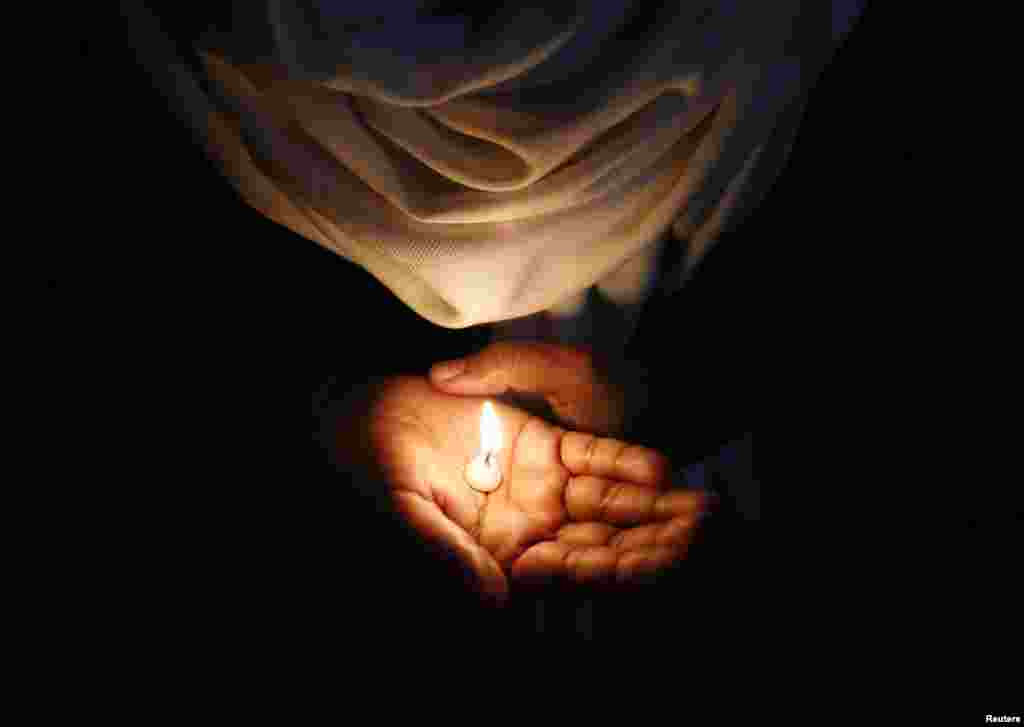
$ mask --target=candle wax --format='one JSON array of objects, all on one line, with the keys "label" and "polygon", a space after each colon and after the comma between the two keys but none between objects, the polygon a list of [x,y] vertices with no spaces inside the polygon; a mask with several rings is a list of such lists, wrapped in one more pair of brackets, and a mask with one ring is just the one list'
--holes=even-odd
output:
[{"label": "candle wax", "polygon": [[468,464],[466,470],[466,478],[471,487],[482,492],[491,492],[499,487],[502,477],[497,456],[493,453],[487,456],[483,453],[479,453]]}]

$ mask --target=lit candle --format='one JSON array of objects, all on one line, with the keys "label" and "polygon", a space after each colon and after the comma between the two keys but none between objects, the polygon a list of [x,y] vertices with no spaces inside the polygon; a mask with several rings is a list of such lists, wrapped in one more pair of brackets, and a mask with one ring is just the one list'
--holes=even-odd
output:
[{"label": "lit candle", "polygon": [[501,427],[496,413],[492,404],[488,401],[483,404],[480,422],[480,449],[466,467],[465,477],[470,486],[481,492],[491,492],[499,487],[502,477],[499,460],[499,454],[502,442]]}]

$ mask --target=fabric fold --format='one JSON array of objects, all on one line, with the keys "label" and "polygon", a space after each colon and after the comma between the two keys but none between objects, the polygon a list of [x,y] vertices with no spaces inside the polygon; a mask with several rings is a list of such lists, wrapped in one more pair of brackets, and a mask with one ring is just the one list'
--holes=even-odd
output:
[{"label": "fabric fold", "polygon": [[238,50],[260,46],[242,23],[227,35],[208,36],[199,52],[212,90],[209,150],[247,202],[288,227],[364,267],[418,313],[441,326],[462,327],[525,316],[551,307],[612,274],[672,230],[696,259],[707,251],[738,200],[752,198],[746,188],[768,142],[793,136],[776,132],[780,118],[798,124],[786,110],[797,107],[826,59],[815,50],[834,41],[834,20],[817,24],[797,19],[811,3],[794,0],[768,4],[739,0],[674,3],[613,1],[600,9],[573,2],[505,6],[485,22],[458,12],[442,13],[421,3],[393,1],[355,13],[334,2],[254,2],[243,6],[270,39],[259,53]]}]

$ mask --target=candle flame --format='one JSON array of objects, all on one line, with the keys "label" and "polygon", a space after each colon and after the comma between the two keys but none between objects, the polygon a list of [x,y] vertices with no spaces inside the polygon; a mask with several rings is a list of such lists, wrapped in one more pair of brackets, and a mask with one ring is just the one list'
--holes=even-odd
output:
[{"label": "candle flame", "polygon": [[497,452],[502,447],[502,434],[499,420],[492,404],[488,401],[483,404],[480,422],[481,452]]}]

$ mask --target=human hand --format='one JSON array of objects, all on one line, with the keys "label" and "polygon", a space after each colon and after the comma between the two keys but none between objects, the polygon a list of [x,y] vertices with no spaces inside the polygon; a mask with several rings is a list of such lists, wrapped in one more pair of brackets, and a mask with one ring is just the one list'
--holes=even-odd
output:
[{"label": "human hand", "polygon": [[647,394],[641,369],[635,366],[627,373],[625,363],[600,360],[587,348],[540,342],[502,341],[492,344],[472,355],[454,361],[438,363],[431,369],[430,380],[439,390],[449,394],[477,396],[500,396],[513,392],[537,395],[544,399],[560,424],[570,429],[606,436],[621,437],[625,431],[628,407],[635,410],[645,406]]},{"label": "human hand", "polygon": [[[473,574],[481,593],[500,601],[508,595],[509,580],[568,579],[574,582],[629,583],[681,560],[693,533],[702,502],[698,493],[670,488],[669,463],[653,450],[558,427],[518,409],[495,402],[495,408],[503,432],[499,463],[503,477],[500,486],[489,494],[472,489],[465,479],[466,465],[478,451],[482,398],[441,393],[423,377],[399,377],[383,382],[363,419],[365,450],[377,478],[383,481],[399,514],[427,541],[452,553]],[[338,448],[360,447],[340,435]]]}]

